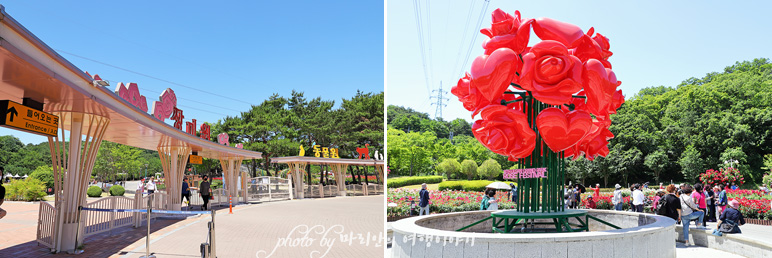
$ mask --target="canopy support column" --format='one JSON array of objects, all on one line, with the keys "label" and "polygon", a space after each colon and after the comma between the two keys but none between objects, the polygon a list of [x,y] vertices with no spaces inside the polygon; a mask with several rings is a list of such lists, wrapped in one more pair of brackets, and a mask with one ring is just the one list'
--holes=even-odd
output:
[{"label": "canopy support column", "polygon": [[236,203],[239,203],[238,198],[239,194],[238,187],[238,180],[241,164],[244,158],[240,157],[228,157],[226,158],[221,158],[220,162],[223,169],[224,186],[230,196],[234,197]]},{"label": "canopy support column", "polygon": [[77,243],[83,243],[84,236],[83,229],[83,222],[78,228],[78,207],[84,205],[86,201],[86,191],[96,157],[110,119],[102,116],[77,112],[65,111],[53,111],[52,113],[59,116],[59,133],[57,137],[48,137],[49,146],[51,155],[55,186],[55,201],[54,248],[56,252],[74,250],[77,236]]},{"label": "canopy support column", "polygon": [[288,164],[291,170],[292,180],[295,184],[293,188],[294,192],[294,197],[298,199],[304,199],[304,188],[303,190],[304,183],[303,178],[304,172],[304,168],[307,164],[304,162],[289,162]]},{"label": "canopy support column", "polygon": [[347,170],[348,164],[330,164],[333,169],[337,187],[338,189],[339,196],[346,196],[345,177],[345,171]]},{"label": "canopy support column", "polygon": [[376,173],[376,178],[380,184],[385,185],[384,174],[384,165],[382,164],[377,164],[375,165]]},{"label": "canopy support column", "polygon": [[186,146],[159,146],[157,150],[162,164],[165,179],[165,183],[167,195],[167,203],[171,206],[166,209],[178,211],[181,209],[181,188],[185,169],[189,156],[191,153],[191,148]]}]

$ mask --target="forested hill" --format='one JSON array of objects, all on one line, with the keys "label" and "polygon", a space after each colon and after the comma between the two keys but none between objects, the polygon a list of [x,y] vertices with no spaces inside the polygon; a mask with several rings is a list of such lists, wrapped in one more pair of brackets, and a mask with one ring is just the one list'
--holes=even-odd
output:
[{"label": "forested hill", "polygon": [[[581,159],[569,161],[568,171],[572,179],[590,183],[600,183],[606,186],[616,183],[685,181],[695,183],[699,173],[725,166],[724,161],[738,160],[734,166],[746,174],[746,180],[760,182],[766,167],[772,167],[772,155],[768,156],[768,164],[764,165],[764,155],[772,154],[772,63],[767,59],[757,59],[741,62],[725,68],[723,72],[712,72],[701,78],[690,78],[675,86],[661,86],[645,88],[629,98],[612,118],[613,123],[610,129],[616,137],[609,142],[610,153],[607,158],[599,158],[592,162]],[[448,138],[448,131],[454,131],[454,135],[471,135],[469,124],[460,119],[448,122],[429,119],[428,115],[400,107],[388,106],[388,127],[405,132],[431,132],[439,139]],[[429,155],[437,158],[424,160],[434,166],[445,158],[457,158],[459,162],[471,155],[454,142],[454,150],[450,153]],[[389,131],[389,158],[396,157],[391,155],[392,142],[391,137],[398,132]],[[456,131],[455,122],[468,131]],[[388,161],[391,168],[406,168]],[[469,147],[480,147],[466,141],[462,141]],[[402,142],[395,142],[395,147],[401,146]],[[406,141],[409,137],[397,138]]]},{"label": "forested hill", "polygon": [[738,62],[734,65],[725,68],[722,73],[712,72],[701,78],[689,78],[676,87],[646,87],[625,102],[613,119],[611,130],[616,136],[610,143],[611,152],[608,158],[610,165],[606,167],[614,178],[625,172],[640,181],[655,175],[655,171],[661,172],[663,179],[685,179],[690,182],[696,181],[697,175],[711,168],[716,169],[723,166],[726,160],[738,160],[737,167],[756,182],[760,181],[763,174],[763,158],[765,154],[772,154],[772,65],[768,59],[756,59],[752,61]]}]

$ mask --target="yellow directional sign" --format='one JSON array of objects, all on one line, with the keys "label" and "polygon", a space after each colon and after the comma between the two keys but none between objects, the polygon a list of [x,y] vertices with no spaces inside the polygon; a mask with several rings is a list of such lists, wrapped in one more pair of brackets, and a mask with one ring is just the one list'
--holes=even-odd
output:
[{"label": "yellow directional sign", "polygon": [[191,154],[189,157],[189,163],[192,164],[202,164],[203,160],[202,156],[194,155]]},{"label": "yellow directional sign", "polygon": [[57,136],[58,131],[59,117],[55,115],[34,109],[9,100],[0,100],[0,126],[3,126],[46,136]]}]

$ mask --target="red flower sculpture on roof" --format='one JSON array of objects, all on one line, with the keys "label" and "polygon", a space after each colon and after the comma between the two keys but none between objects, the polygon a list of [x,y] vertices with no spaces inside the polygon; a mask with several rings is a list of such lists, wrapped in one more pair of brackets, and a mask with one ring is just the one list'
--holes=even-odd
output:
[{"label": "red flower sculpture on roof", "polygon": [[[475,136],[482,144],[496,153],[507,156],[512,160],[529,156],[534,152],[537,127],[546,145],[554,151],[564,151],[566,157],[572,156],[576,158],[583,155],[589,159],[608,155],[608,140],[615,136],[609,130],[611,122],[610,117],[624,102],[622,91],[617,89],[620,84],[608,60],[612,55],[608,38],[591,28],[585,34],[579,26],[548,18],[524,19],[518,10],[512,15],[497,8],[492,14],[491,27],[482,29],[481,33],[489,37],[483,44],[484,53],[472,63],[471,72],[466,74],[451,91],[475,117],[480,112],[480,119],[475,122],[472,129]],[[542,41],[528,47],[531,29]],[[530,119],[526,113],[537,115],[536,119]]]}]

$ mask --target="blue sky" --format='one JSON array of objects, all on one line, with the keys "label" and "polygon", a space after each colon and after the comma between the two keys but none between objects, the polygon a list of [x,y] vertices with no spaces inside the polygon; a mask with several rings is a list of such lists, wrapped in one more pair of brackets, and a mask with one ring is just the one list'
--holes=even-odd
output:
[{"label": "blue sky", "polygon": [[[228,1],[77,1],[2,1],[5,11],[48,45],[78,67],[111,82],[111,90],[120,82],[136,82],[149,102],[156,99],[165,88],[172,88],[178,96],[178,107],[183,110],[186,122],[193,118],[199,122],[215,122],[227,115],[234,116],[260,103],[274,93],[288,97],[293,89],[304,92],[308,99],[319,97],[341,104],[341,99],[353,97],[357,91],[383,92],[383,19],[383,1]],[[149,78],[77,57],[73,54],[223,96],[216,96]],[[16,135],[24,144],[43,142],[46,138],[0,127],[0,135]]]},{"label": "blue sky", "polygon": [[[642,88],[652,86],[675,86],[689,77],[701,77],[710,72],[720,71],[738,61],[772,57],[772,36],[769,32],[772,22],[768,17],[772,3],[759,1],[546,1],[517,1],[491,0],[483,17],[482,26],[476,28],[476,23],[485,1],[453,0],[427,2],[422,0],[420,13],[429,76],[433,78],[428,87],[425,78],[413,1],[389,1],[387,5],[387,104],[405,106],[435,116],[435,106],[430,105],[429,92],[438,88],[441,80],[444,91],[448,91],[468,69],[475,57],[483,53],[481,45],[486,36],[479,34],[480,28],[490,27],[491,12],[498,7],[510,14],[519,9],[523,16],[528,18],[547,17],[578,25],[586,32],[590,27],[609,38],[613,55],[609,60],[627,98],[631,97]],[[471,122],[471,112],[466,111],[454,95],[448,93],[449,103],[442,113],[445,120],[461,118]],[[461,69],[472,33],[477,34],[467,65]],[[462,42],[470,6],[472,5],[468,39]],[[538,38],[532,33],[532,45]]]}]

